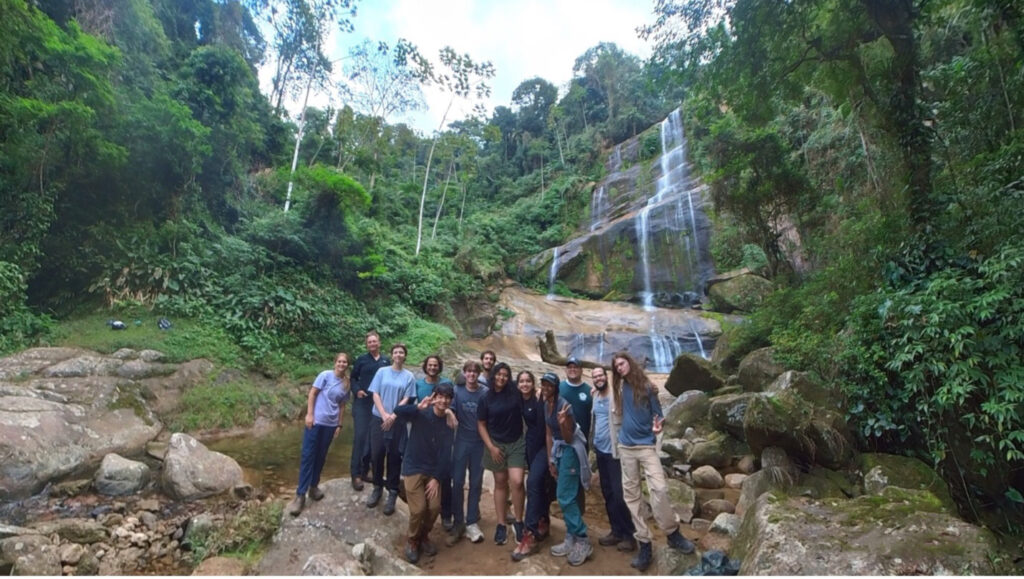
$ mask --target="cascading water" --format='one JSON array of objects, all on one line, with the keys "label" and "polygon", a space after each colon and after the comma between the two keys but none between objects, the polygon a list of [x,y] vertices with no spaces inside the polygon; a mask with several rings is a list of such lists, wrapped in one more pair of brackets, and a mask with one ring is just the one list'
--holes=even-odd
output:
[{"label": "cascading water", "polygon": [[605,184],[602,184],[595,188],[591,204],[591,222],[590,231],[594,231],[601,225],[607,214],[608,210],[608,203]]},{"label": "cascading water", "polygon": [[555,280],[557,279],[558,265],[559,247],[556,246],[553,251],[553,255],[549,273],[547,298],[552,300],[555,296],[554,292],[555,284]]}]

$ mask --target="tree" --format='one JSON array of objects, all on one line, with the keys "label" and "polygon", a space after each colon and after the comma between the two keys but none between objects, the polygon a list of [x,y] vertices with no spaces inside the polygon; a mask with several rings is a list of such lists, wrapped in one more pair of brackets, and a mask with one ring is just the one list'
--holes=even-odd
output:
[{"label": "tree", "polygon": [[549,82],[539,77],[535,77],[524,81],[517,86],[512,95],[512,103],[519,106],[518,112],[520,129],[536,136],[542,136],[546,130],[548,116],[552,107],[556,104],[558,95],[557,88]]},{"label": "tree", "polygon": [[422,191],[420,200],[415,255],[419,254],[422,242],[423,212],[430,175],[430,167],[437,141],[437,135],[445,126],[448,114],[457,99],[481,99],[490,95],[491,89],[487,81],[495,75],[494,65],[489,61],[475,62],[469,54],[458,54],[448,45],[439,51],[440,70],[431,61],[420,54],[416,47],[407,41],[399,41],[399,54],[414,65],[415,74],[420,81],[426,85],[437,86],[449,94],[449,101],[432,141],[427,160]]},{"label": "tree", "polygon": [[343,96],[351,107],[360,113],[386,121],[393,116],[421,109],[425,103],[416,77],[403,60],[399,58],[397,48],[393,48],[383,42],[374,43],[367,39],[358,45],[351,48],[348,55],[349,64],[346,68],[348,72],[340,88]]}]

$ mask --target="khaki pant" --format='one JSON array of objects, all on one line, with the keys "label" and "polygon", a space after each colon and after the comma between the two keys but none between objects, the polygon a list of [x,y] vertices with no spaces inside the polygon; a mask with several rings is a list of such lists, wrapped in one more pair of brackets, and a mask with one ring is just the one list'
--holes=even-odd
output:
[{"label": "khaki pant", "polygon": [[619,445],[618,449],[622,472],[623,497],[629,509],[636,530],[634,537],[639,541],[648,543],[652,541],[652,536],[646,522],[640,515],[641,505],[643,498],[641,488],[641,468],[647,483],[653,515],[660,529],[667,534],[677,530],[679,525],[667,495],[667,480],[656,450],[654,446],[638,446],[630,447]]},{"label": "khaki pant", "polygon": [[409,525],[408,530],[409,538],[414,539],[426,537],[434,525],[440,511],[440,491],[432,498],[428,500],[426,496],[426,487],[432,477],[421,474],[404,476],[404,482],[406,493],[406,498],[409,510]]}]

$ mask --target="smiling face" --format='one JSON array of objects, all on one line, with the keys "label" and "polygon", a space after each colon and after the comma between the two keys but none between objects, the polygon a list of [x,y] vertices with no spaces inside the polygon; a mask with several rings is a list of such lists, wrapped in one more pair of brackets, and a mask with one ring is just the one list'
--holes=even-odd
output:
[{"label": "smiling face", "polygon": [[523,371],[519,376],[517,382],[517,386],[524,399],[531,398],[535,395],[535,384],[533,376]]},{"label": "smiling face", "polygon": [[448,410],[451,404],[452,400],[452,396],[434,396],[433,401],[433,408],[436,415],[440,416],[444,414],[446,410]]},{"label": "smiling face", "polygon": [[380,351],[380,338],[375,334],[371,334],[366,337],[366,345],[367,349],[373,356],[377,356]]},{"label": "smiling face", "polygon": [[558,394],[558,385],[546,380],[541,380],[541,389],[542,395],[545,400],[553,400],[557,398]]},{"label": "smiling face", "polygon": [[591,378],[594,385],[598,390],[605,388],[607,384],[607,377],[605,371],[603,367],[596,367],[591,370]]},{"label": "smiling face", "polygon": [[572,383],[577,383],[580,381],[582,374],[582,369],[579,365],[571,364],[566,367],[566,376],[568,381]]},{"label": "smiling face", "polygon": [[475,367],[471,367],[463,370],[463,374],[466,380],[467,385],[473,384],[475,385],[478,379],[479,373]]},{"label": "smiling face", "polygon": [[334,365],[334,373],[338,376],[343,376],[347,370],[349,365],[349,362],[347,354],[341,353],[336,357]]},{"label": "smiling face", "polygon": [[508,368],[502,367],[494,374],[494,387],[496,391],[502,391],[506,385],[511,381],[511,374]]},{"label": "smiling face", "polygon": [[426,362],[424,371],[427,376],[431,378],[435,378],[439,375],[441,371],[441,367],[440,362],[437,358],[432,356],[433,357],[428,358]]},{"label": "smiling face", "polygon": [[482,355],[481,359],[481,363],[485,372],[489,372],[494,365],[496,361],[496,357],[493,353],[487,352]]},{"label": "smiling face", "polygon": [[392,347],[391,352],[391,356],[394,367],[400,368],[403,366],[407,355],[407,351],[405,347],[396,345]]}]

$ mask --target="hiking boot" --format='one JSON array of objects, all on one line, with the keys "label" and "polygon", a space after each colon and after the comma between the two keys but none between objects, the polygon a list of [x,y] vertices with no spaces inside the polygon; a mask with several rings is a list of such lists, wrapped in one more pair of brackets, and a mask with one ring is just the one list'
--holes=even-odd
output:
[{"label": "hiking boot", "polygon": [[452,547],[460,541],[466,529],[465,523],[455,523],[450,533],[445,539],[445,543],[448,547]]},{"label": "hiking boot", "polygon": [[563,542],[553,546],[550,549],[550,555],[557,557],[565,557],[570,552],[575,541],[575,537],[572,535],[567,533]]},{"label": "hiking boot", "polygon": [[383,488],[379,486],[374,486],[373,490],[371,494],[366,501],[366,505],[368,508],[372,508],[376,507],[379,503],[382,497],[383,493]]},{"label": "hiking boot", "polygon": [[628,537],[621,540],[617,545],[617,550],[621,552],[631,552],[637,550],[637,542],[635,538],[631,537]]},{"label": "hiking boot", "polygon": [[404,556],[409,563],[416,564],[419,559],[419,544],[415,539],[409,538],[404,550]]},{"label": "hiking boot", "polygon": [[695,549],[695,545],[681,534],[678,528],[667,536],[668,544],[670,547],[678,550],[685,554],[693,553]]},{"label": "hiking boot", "polygon": [[426,537],[422,537],[419,541],[420,549],[424,555],[432,557],[437,555],[438,550],[435,544]]},{"label": "hiking boot", "polygon": [[394,514],[396,506],[396,502],[398,497],[398,491],[389,491],[388,496],[383,509],[383,514],[387,516]]},{"label": "hiking boot", "polygon": [[511,555],[512,560],[517,562],[521,561],[536,551],[536,539],[533,533],[529,531],[525,531],[523,538],[518,543],[516,548]]},{"label": "hiking boot", "polygon": [[353,477],[351,483],[353,490],[358,491],[362,491],[364,488],[364,483],[361,477],[355,476],[357,477]]},{"label": "hiking boot", "polygon": [[305,495],[297,495],[286,507],[287,512],[292,516],[296,516],[300,514],[304,507],[305,503]]},{"label": "hiking boot", "polygon": [[521,520],[513,523],[514,540],[517,544],[524,539],[524,524]]},{"label": "hiking boot", "polygon": [[484,540],[484,535],[482,531],[476,523],[468,525],[465,529],[465,536],[473,543],[478,543]]},{"label": "hiking boot", "polygon": [[500,524],[496,526],[494,538],[495,544],[500,545],[504,545],[507,541],[507,528],[505,524]]},{"label": "hiking boot", "polygon": [[612,532],[610,532],[603,536],[598,539],[598,545],[606,547],[616,545],[623,540],[623,539],[616,535]]},{"label": "hiking boot", "polygon": [[319,501],[323,499],[324,495],[323,491],[316,486],[314,486],[309,489],[308,494],[309,498],[310,498],[314,501]]},{"label": "hiking boot", "polygon": [[449,516],[445,517],[442,517],[442,527],[446,532],[450,532],[454,526],[454,521],[453,516]]},{"label": "hiking boot", "polygon": [[593,548],[588,537],[577,537],[574,541],[572,548],[568,554],[568,563],[572,566],[578,566],[584,563],[590,557],[593,552]]},{"label": "hiking boot", "polygon": [[652,544],[649,542],[639,542],[639,552],[632,558],[630,565],[635,568],[641,571],[647,570],[650,566],[653,559]]},{"label": "hiking boot", "polygon": [[536,539],[538,543],[545,540],[549,537],[550,531],[550,520],[546,517],[541,517],[538,522],[537,527],[537,534]]}]

